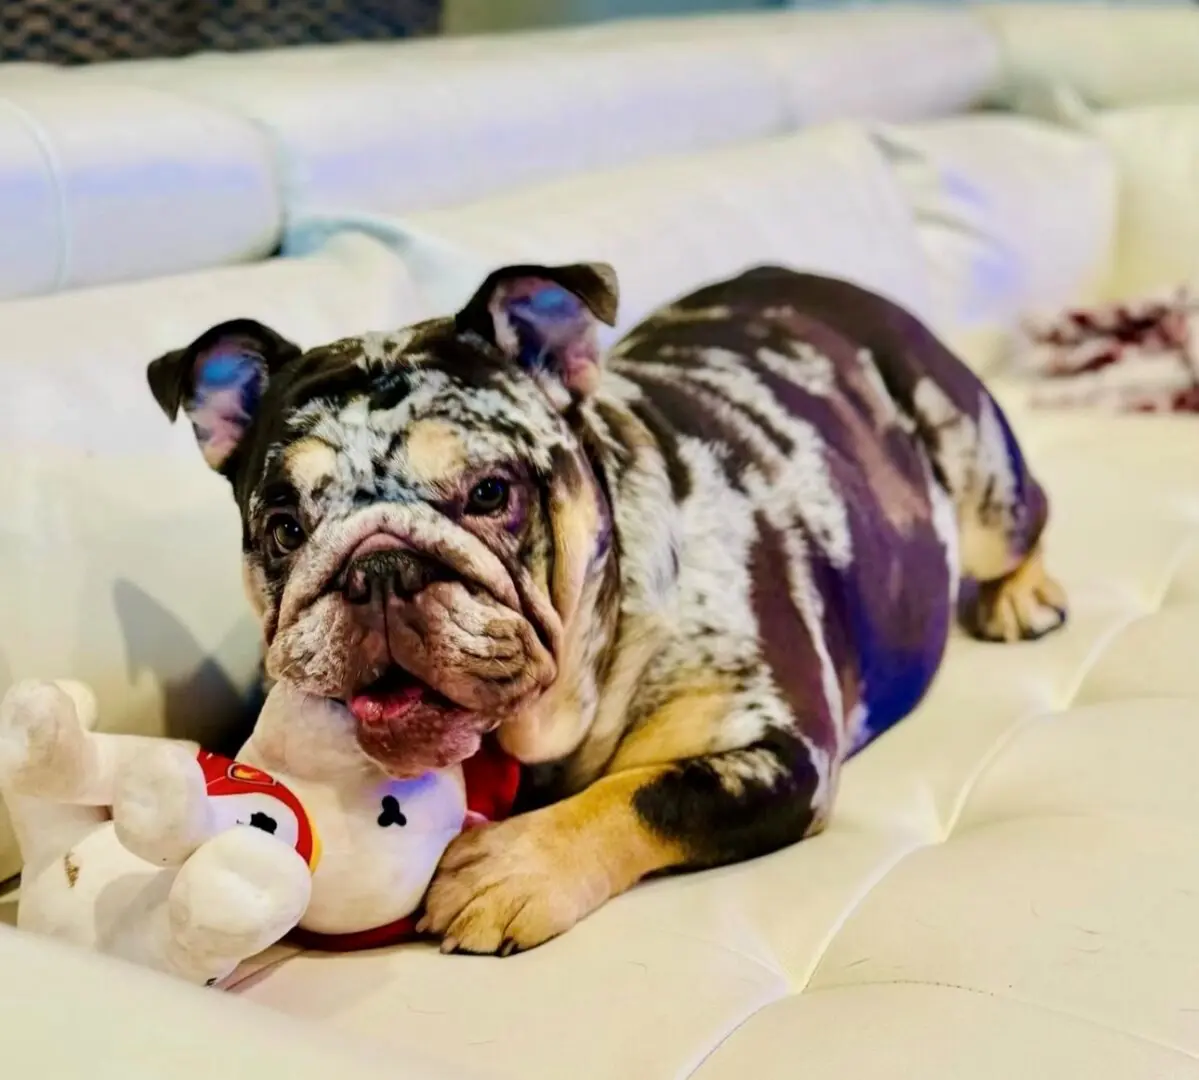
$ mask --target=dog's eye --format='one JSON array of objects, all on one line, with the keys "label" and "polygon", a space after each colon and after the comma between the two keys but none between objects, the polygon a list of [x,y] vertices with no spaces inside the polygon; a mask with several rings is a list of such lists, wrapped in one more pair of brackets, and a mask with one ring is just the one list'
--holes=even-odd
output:
[{"label": "dog's eye", "polygon": [[478,516],[489,515],[497,513],[506,507],[509,499],[510,488],[507,481],[498,477],[488,477],[475,484],[469,493],[465,509],[467,514]]},{"label": "dog's eye", "polygon": [[269,552],[278,557],[294,552],[304,543],[306,536],[304,529],[296,518],[291,513],[275,513],[268,521],[265,535]]}]

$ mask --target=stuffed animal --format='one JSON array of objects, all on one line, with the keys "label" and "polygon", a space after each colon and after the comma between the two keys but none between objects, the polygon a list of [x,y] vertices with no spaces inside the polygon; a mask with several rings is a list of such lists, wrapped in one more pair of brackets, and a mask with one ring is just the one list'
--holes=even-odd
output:
[{"label": "stuffed animal", "polygon": [[506,814],[515,796],[519,768],[497,750],[486,749],[468,763],[404,781],[389,778],[358,746],[354,720],[343,706],[278,684],[269,693],[253,734],[235,761],[203,752],[194,743],[97,733],[95,697],[78,682],[25,682],[14,687],[0,704],[0,792],[8,806],[24,862],[17,926],[210,985],[230,975],[239,963],[294,932],[300,944],[331,950],[377,947],[413,936],[415,913],[447,844],[464,828]]}]

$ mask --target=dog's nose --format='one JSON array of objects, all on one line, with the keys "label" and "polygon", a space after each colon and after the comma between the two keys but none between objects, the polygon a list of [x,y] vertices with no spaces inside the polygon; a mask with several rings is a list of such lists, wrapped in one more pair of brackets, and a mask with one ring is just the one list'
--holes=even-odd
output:
[{"label": "dog's nose", "polygon": [[444,574],[444,568],[434,560],[419,553],[399,550],[390,550],[370,553],[352,562],[346,573],[344,594],[351,603],[359,604],[409,598],[415,595]]}]

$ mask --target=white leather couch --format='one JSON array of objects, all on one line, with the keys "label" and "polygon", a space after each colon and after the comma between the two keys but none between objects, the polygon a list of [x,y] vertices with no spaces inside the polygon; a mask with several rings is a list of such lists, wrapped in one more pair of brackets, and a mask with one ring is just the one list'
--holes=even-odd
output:
[{"label": "white leather couch", "polygon": [[[956,639],[934,690],[915,715],[850,764],[826,835],[760,862],[635,889],[550,946],[506,961],[443,957],[426,947],[327,958],[282,947],[244,967],[230,994],[206,993],[0,928],[0,1048],[5,1076],[71,1078],[241,1075],[549,1078],[908,1077],[936,1080],[1199,1077],[1199,432],[1195,419],[1036,412],[1005,358],[1011,330],[1024,312],[1193,280],[1199,255],[1199,10],[995,7],[980,10],[662,20],[499,39],[357,46],[60,71],[24,64],[0,71],[0,688],[18,677],[76,675],[97,687],[107,728],[220,736],[247,699],[256,671],[255,633],[239,594],[236,515],[221,482],[203,468],[187,430],[167,426],[143,387],[145,361],[222,318],[250,314],[307,344],[357,330],[395,326],[456,302],[483,269],[505,259],[610,258],[625,281],[624,325],[672,295],[755,262],[782,261],[850,277],[896,297],[929,319],[997,388],[1053,499],[1052,564],[1072,595],[1069,629],[1038,644],[999,648]],[[0,880],[18,869],[14,845],[0,835]]]}]

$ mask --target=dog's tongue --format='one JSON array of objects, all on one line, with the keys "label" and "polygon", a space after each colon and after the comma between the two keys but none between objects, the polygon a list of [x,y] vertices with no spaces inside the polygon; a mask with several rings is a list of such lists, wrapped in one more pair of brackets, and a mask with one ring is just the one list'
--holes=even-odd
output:
[{"label": "dog's tongue", "polygon": [[412,778],[434,768],[441,768],[465,760],[478,750],[483,729],[476,715],[459,708],[428,687],[410,681],[388,678],[353,695],[346,704],[358,724],[357,739],[363,750],[396,778]]},{"label": "dog's tongue", "polygon": [[372,726],[384,724],[390,725],[403,720],[424,698],[424,687],[409,685],[391,688],[368,689],[351,697],[348,703],[349,711],[360,723]]}]

